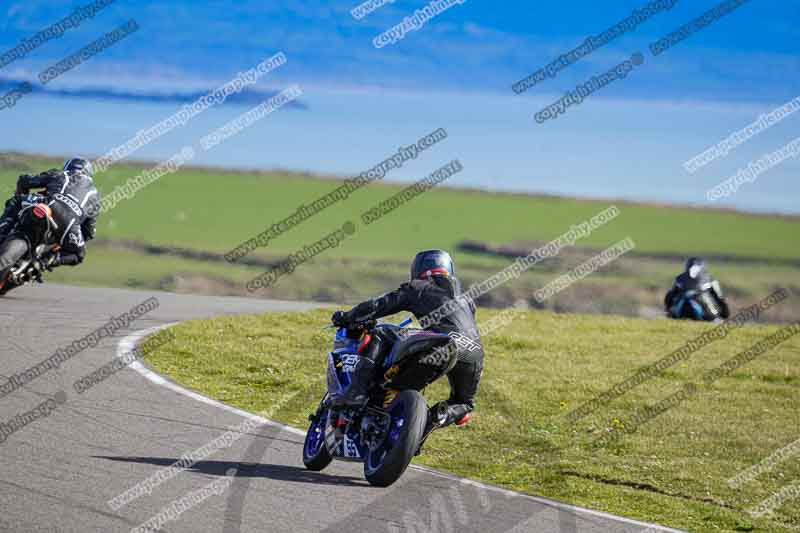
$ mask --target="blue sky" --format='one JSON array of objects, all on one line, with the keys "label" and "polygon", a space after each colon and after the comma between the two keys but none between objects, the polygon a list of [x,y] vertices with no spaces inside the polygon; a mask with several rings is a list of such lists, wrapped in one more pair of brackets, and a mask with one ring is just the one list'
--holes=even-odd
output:
[{"label": "blue sky", "polygon": [[[629,16],[650,0],[586,0],[567,3],[562,0],[465,0],[391,46],[375,49],[371,40],[427,4],[424,0],[398,0],[357,21],[349,12],[360,0],[223,1],[163,0],[117,0],[96,17],[0,71],[0,92],[4,92],[3,79],[35,79],[38,72],[134,17],[141,30],[47,85],[61,94],[27,96],[13,109],[0,111],[0,135],[0,148],[62,155],[74,152],[96,157],[176,111],[189,93],[206,90],[282,50],[289,62],[257,83],[258,92],[223,104],[140,151],[138,158],[161,161],[219,126],[271,92],[298,83],[304,90],[300,106],[277,113],[196,162],[203,164],[249,168],[282,168],[340,175],[356,174],[435,128],[445,127],[451,135],[434,154],[393,174],[392,180],[416,180],[452,159],[460,157],[466,168],[449,184],[482,188],[708,205],[704,192],[756,159],[783,146],[797,136],[800,112],[692,175],[685,172],[682,163],[800,93],[800,0],[751,0],[736,11],[655,58],[647,46],[718,4],[718,0],[684,0],[520,96],[511,91],[512,84]],[[786,161],[720,205],[748,209],[799,213],[800,158]],[[0,54],[90,0],[0,1]],[[641,50],[646,63],[553,121],[536,125],[532,115],[595,75],[601,74]],[[143,99],[97,100],[107,90],[151,93]],[[73,126],[77,115],[87,127],[77,136]],[[153,91],[171,98],[152,98]]]},{"label": "blue sky", "polygon": [[[396,0],[358,22],[348,12],[359,0],[314,0],[268,1],[118,0],[92,20],[56,41],[51,41],[25,59],[0,71],[0,75],[25,75],[82,47],[86,42],[130,18],[136,18],[142,29],[134,36],[95,59],[62,83],[80,82],[137,84],[228,79],[231,73],[248,68],[276,50],[284,50],[290,58],[290,65],[279,76],[306,83],[337,87],[390,87],[411,90],[508,91],[510,84],[632,13],[633,9],[645,5],[647,0],[579,1],[466,0],[392,46],[375,50],[371,39],[427,3],[419,0]],[[716,101],[784,101],[795,95],[800,76],[800,3],[796,0],[752,0],[737,11],[649,63],[645,70],[609,91],[604,97]],[[671,11],[658,14],[634,31],[587,57],[535,91],[558,93],[612,65],[718,3],[714,0],[680,0]],[[0,47],[7,49],[88,1],[49,0],[45,2],[4,2]]]}]

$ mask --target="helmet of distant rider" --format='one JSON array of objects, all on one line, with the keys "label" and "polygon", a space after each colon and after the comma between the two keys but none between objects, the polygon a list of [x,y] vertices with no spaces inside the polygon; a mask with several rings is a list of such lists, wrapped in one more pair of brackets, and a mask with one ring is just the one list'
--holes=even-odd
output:
[{"label": "helmet of distant rider", "polygon": [[91,162],[83,158],[77,157],[67,160],[64,165],[63,171],[70,173],[79,172],[91,177],[93,176],[93,168]]},{"label": "helmet of distant rider", "polygon": [[703,273],[706,271],[706,266],[704,260],[696,257],[693,257],[687,260],[686,267],[686,272],[688,273],[690,278],[695,279],[699,277]]},{"label": "helmet of distant rider", "polygon": [[449,254],[445,251],[441,250],[428,250],[418,253],[415,257],[411,266],[411,279],[429,278],[438,275],[450,277],[455,275],[455,269],[453,261]]}]

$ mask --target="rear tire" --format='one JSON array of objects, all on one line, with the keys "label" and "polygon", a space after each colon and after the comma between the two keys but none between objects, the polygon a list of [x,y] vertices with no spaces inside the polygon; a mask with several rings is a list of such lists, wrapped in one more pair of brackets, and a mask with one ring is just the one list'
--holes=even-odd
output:
[{"label": "rear tire", "polygon": [[28,251],[28,245],[25,240],[12,238],[4,241],[0,246],[0,297],[15,287],[11,284],[7,280],[10,272],[19,259],[23,257]]},{"label": "rear tire", "polygon": [[368,452],[364,465],[364,472],[366,480],[373,486],[386,487],[397,481],[405,471],[418,450],[424,434],[428,413],[428,406],[422,394],[414,389],[401,391],[387,409],[392,415],[392,426],[387,433],[386,440],[382,446],[376,450]]}]

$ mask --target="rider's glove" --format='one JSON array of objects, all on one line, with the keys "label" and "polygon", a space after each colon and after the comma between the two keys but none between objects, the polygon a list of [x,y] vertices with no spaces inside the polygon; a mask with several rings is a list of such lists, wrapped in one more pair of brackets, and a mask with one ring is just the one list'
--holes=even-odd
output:
[{"label": "rider's glove", "polygon": [[348,325],[349,321],[346,312],[341,311],[337,311],[331,316],[331,321],[334,326],[340,327],[344,327]]}]

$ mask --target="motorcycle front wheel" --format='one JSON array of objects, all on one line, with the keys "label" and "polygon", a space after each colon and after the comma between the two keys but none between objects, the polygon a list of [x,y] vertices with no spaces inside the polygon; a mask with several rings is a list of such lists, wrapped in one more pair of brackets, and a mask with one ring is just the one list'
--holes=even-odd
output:
[{"label": "motorcycle front wheel", "polygon": [[328,416],[328,408],[320,408],[314,417],[312,417],[311,423],[305,438],[303,452],[303,461],[306,468],[312,471],[321,471],[330,464],[333,459],[325,444],[325,432]]}]

